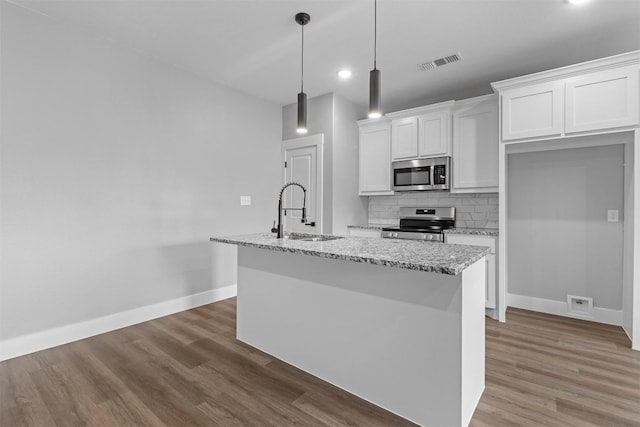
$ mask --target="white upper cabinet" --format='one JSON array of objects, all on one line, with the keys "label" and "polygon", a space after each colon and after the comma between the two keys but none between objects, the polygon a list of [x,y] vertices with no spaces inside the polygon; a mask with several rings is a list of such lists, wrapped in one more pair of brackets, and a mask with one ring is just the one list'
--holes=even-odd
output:
[{"label": "white upper cabinet", "polygon": [[498,192],[498,167],[499,143],[498,120],[498,103],[496,95],[489,95],[458,102],[453,113],[453,131],[452,182],[451,193],[460,193]]},{"label": "white upper cabinet", "polygon": [[387,114],[386,117],[392,118],[392,160],[403,160],[427,157],[451,156],[451,110],[455,101],[448,101],[427,106]]},{"label": "white upper cabinet", "polygon": [[446,156],[451,155],[451,130],[450,119],[451,115],[450,110],[446,110],[422,115],[418,117],[418,155],[421,157]]},{"label": "white upper cabinet", "polygon": [[547,83],[506,91],[502,97],[502,109],[503,113],[502,130],[503,140],[510,140],[526,138],[554,136],[561,135],[563,127],[563,83]]},{"label": "white upper cabinet", "polygon": [[391,186],[391,125],[388,120],[382,119],[373,121],[369,120],[359,121],[359,195],[378,195],[393,194]]},{"label": "white upper cabinet", "polygon": [[637,67],[626,67],[621,69],[607,70],[576,78],[568,79],[565,86],[566,94],[566,133],[582,132],[603,129],[628,126],[638,124],[638,89],[639,71]]},{"label": "white upper cabinet", "polygon": [[392,156],[393,160],[398,160],[418,157],[418,117],[407,117],[398,119],[392,121]]},{"label": "white upper cabinet", "polygon": [[639,89],[640,71],[640,50],[628,53],[503,81],[492,83],[493,88],[501,95],[501,139],[505,142],[559,138],[567,136],[603,133],[640,125],[640,93]]}]

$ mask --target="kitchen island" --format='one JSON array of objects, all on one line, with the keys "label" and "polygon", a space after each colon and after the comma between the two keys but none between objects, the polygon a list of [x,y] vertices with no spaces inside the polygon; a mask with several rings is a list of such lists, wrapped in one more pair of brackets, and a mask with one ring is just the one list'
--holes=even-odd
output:
[{"label": "kitchen island", "polygon": [[486,248],[425,242],[349,237],[325,241],[277,239],[270,233],[243,236],[213,237],[210,241],[238,245],[237,338],[282,360],[403,417],[424,426],[459,426],[468,424],[484,388],[484,301]]}]

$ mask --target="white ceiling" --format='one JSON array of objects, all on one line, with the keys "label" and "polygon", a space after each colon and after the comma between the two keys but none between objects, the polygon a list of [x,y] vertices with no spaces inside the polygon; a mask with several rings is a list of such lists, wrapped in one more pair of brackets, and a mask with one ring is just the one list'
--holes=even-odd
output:
[{"label": "white ceiling", "polygon": [[[300,88],[300,27],[293,19],[297,12],[309,12],[312,21],[305,27],[305,92],[311,97],[334,92],[364,107],[368,101],[368,73],[373,66],[374,0],[8,0],[13,3],[73,24],[180,68],[279,105],[294,103]],[[562,0],[378,0],[378,66],[382,74],[382,102],[385,111],[393,111],[434,102],[491,93],[489,82],[640,49],[640,0],[593,0],[583,5],[571,5]],[[417,64],[459,52],[464,60],[429,71],[420,71]],[[335,74],[342,67],[349,67],[355,73],[349,82],[340,81]]]}]

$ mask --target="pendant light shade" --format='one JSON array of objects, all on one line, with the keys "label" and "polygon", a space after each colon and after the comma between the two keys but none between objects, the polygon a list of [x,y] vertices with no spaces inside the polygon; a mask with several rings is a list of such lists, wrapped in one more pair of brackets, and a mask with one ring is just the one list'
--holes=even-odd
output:
[{"label": "pendant light shade", "polygon": [[368,118],[378,118],[382,115],[380,98],[381,90],[381,75],[380,70],[377,69],[377,0],[374,0],[374,68],[370,72],[369,109]]},{"label": "pendant light shade", "polygon": [[381,85],[380,76],[380,70],[374,68],[374,69],[370,71],[370,79],[369,102],[369,111],[368,118],[378,118],[382,116],[380,105],[380,89]]},{"label": "pendant light shade", "polygon": [[298,93],[297,104],[297,133],[307,133],[307,98],[306,93],[302,92]]},{"label": "pendant light shade", "polygon": [[303,87],[304,79],[304,27],[310,20],[310,15],[306,13],[299,13],[295,15],[295,21],[300,25],[302,30],[301,67],[301,90],[298,94],[297,103],[297,133],[303,134],[307,133],[307,97]]}]

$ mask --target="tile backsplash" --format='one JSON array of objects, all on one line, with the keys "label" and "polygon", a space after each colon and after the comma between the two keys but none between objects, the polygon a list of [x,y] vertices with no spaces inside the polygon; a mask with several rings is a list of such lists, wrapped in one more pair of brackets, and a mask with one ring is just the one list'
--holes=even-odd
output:
[{"label": "tile backsplash", "polygon": [[411,207],[415,206],[436,207],[448,207],[452,206],[456,208],[456,227],[473,228],[498,228],[498,193],[466,194],[452,194],[448,192],[408,192],[390,196],[370,196],[368,209],[369,223],[395,225],[399,224],[399,208],[404,206]]}]

